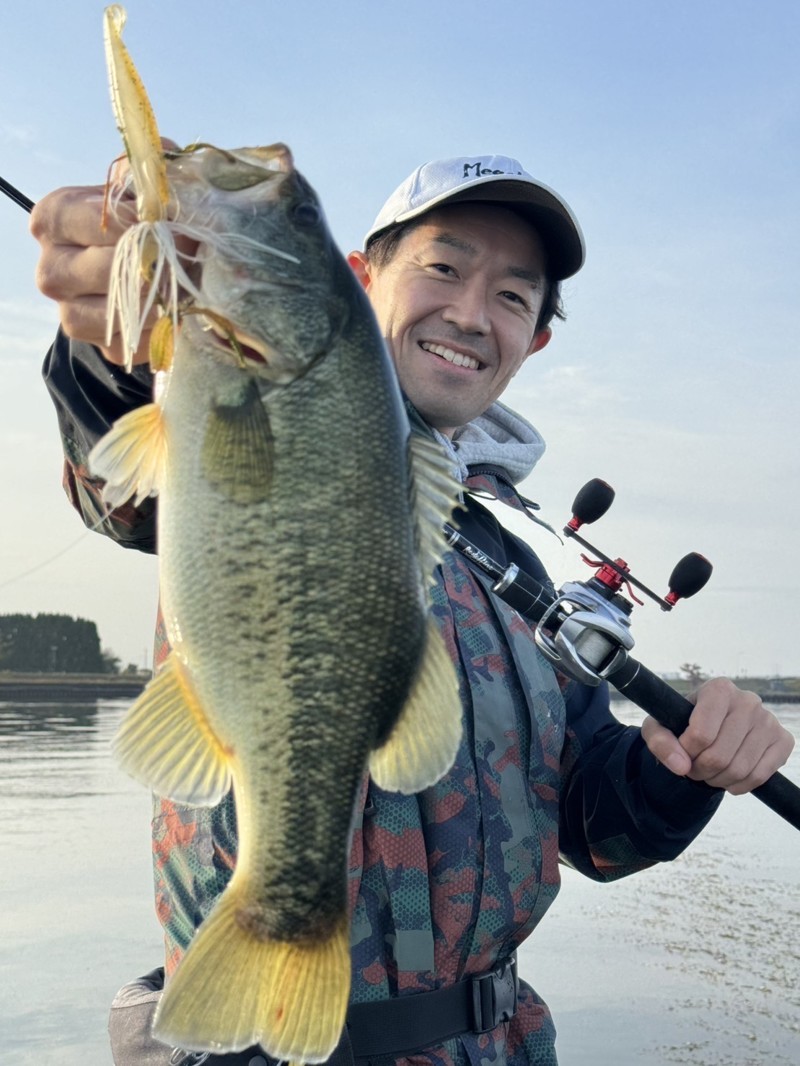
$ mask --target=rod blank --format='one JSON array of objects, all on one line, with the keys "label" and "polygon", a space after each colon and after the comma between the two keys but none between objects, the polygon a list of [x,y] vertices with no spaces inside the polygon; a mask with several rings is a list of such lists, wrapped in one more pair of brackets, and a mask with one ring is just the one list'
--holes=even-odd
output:
[{"label": "rod blank", "polygon": [[0,176],[0,190],[12,200],[30,214],[34,206],[34,201],[31,200],[19,190]]}]

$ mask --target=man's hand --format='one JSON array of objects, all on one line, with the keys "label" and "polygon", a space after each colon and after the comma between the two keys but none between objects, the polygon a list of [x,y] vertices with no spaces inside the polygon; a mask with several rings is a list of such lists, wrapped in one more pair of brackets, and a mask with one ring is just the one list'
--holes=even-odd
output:
[{"label": "man's hand", "polygon": [[794,746],[794,738],[764,706],[756,694],[738,689],[729,679],[715,679],[704,684],[692,699],[695,706],[685,731],[678,737],[649,717],[642,724],[642,735],[648,747],[657,760],[678,775],[725,789],[733,794],[743,794],[761,785],[786,762]]},{"label": "man's hand", "polygon": [[[117,198],[114,209],[104,213],[105,186],[79,186],[58,189],[42,198],[33,208],[30,221],[31,233],[42,246],[35,280],[41,292],[58,303],[61,326],[70,338],[95,345],[109,362],[124,365],[122,338],[117,330],[113,333],[110,343],[106,344],[107,301],[115,246],[124,229],[138,219],[133,194]],[[148,359],[150,330],[145,329],[133,363],[145,363]],[[122,185],[128,165],[123,158],[113,167],[112,184]],[[194,254],[196,244],[179,239],[178,244],[186,255]],[[169,151],[179,147],[171,140],[162,137],[162,146]],[[150,327],[158,316],[152,311]]]},{"label": "man's hand", "polygon": [[[42,293],[58,302],[61,325],[68,337],[96,345],[108,360],[121,365],[123,361],[121,337],[117,332],[106,345],[106,306],[114,247],[126,224],[136,221],[135,203],[120,203],[117,213],[123,218],[115,218],[111,213],[103,226],[104,186],[59,188],[42,198],[35,206],[31,214],[30,229],[42,248],[35,281]],[[146,333],[134,362],[146,362],[150,337]]]}]

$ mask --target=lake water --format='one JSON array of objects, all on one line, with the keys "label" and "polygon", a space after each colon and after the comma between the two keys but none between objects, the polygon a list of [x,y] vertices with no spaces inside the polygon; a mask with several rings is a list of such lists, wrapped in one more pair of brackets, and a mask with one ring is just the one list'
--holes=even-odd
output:
[{"label": "lake water", "polygon": [[[752,797],[727,797],[712,824],[678,861],[610,885],[597,885],[565,869],[563,889],[549,916],[521,952],[520,971],[551,1004],[558,1027],[561,1066],[668,1066],[798,1066],[800,1056],[800,834]],[[149,850],[149,797],[112,764],[108,747],[126,703],[102,703],[87,705],[0,704],[0,1062],[23,1066],[106,1066],[111,1062],[106,1036],[107,1007],[119,985],[159,963],[162,955],[160,931],[153,913]],[[773,707],[800,741],[800,706]],[[617,703],[614,710],[629,723],[640,720],[636,709]],[[795,751],[787,773],[800,783],[800,752]]]}]

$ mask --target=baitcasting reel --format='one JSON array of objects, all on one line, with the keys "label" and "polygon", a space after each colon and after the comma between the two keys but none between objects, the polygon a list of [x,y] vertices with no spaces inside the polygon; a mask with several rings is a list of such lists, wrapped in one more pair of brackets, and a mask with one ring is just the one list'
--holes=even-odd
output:
[{"label": "baitcasting reel", "polygon": [[[607,679],[621,667],[634,643],[630,628],[630,617],[634,603],[643,604],[632,591],[632,585],[659,604],[662,610],[669,612],[678,600],[692,596],[706,584],[713,570],[709,561],[697,553],[690,553],[679,561],[669,578],[669,593],[662,599],[633,576],[623,558],[610,559],[577,533],[581,526],[595,521],[607,512],[614,498],[614,490],[604,481],[594,478],[579,491],[572,506],[572,517],[563,532],[599,557],[594,560],[582,554],[582,560],[597,571],[588,581],[568,582],[563,585],[556,598],[540,617],[534,633],[536,643],[544,655],[564,673],[586,684],[595,685]],[[630,599],[620,593],[624,583]]]}]

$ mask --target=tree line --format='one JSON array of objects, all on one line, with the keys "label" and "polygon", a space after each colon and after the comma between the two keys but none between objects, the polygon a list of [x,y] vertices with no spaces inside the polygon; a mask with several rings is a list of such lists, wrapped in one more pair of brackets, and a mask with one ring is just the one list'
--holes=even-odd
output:
[{"label": "tree line", "polygon": [[59,614],[10,614],[0,616],[0,670],[17,672],[70,673],[119,673],[120,660],[109,651],[102,649],[96,624],[85,619]]}]

